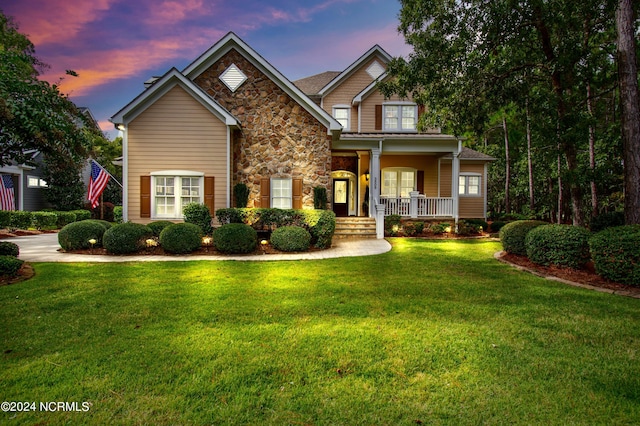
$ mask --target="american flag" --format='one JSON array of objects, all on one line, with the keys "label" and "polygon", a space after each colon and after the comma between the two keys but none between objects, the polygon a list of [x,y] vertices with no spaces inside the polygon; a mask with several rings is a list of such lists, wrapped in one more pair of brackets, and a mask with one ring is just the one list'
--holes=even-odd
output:
[{"label": "american flag", "polygon": [[88,191],[88,199],[91,204],[92,208],[98,207],[99,203],[98,199],[104,190],[108,182],[110,177],[109,173],[93,160],[91,160],[91,173]]},{"label": "american flag", "polygon": [[15,210],[15,198],[14,187],[11,175],[0,175],[0,210]]}]

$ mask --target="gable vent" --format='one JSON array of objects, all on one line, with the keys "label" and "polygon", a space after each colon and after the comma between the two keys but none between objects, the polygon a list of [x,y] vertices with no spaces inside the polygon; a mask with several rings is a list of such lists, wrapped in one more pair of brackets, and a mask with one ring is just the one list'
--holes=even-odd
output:
[{"label": "gable vent", "polygon": [[375,61],[366,70],[369,75],[375,80],[379,77],[385,72],[385,68],[377,61]]},{"label": "gable vent", "polygon": [[231,91],[234,91],[244,83],[247,79],[246,75],[234,64],[232,64],[221,74],[220,78]]}]

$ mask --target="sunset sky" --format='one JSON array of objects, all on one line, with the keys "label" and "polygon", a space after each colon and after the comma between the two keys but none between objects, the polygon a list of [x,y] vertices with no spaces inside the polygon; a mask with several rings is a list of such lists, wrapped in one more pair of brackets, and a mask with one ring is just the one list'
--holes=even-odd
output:
[{"label": "sunset sky", "polygon": [[[162,75],[172,67],[181,70],[227,33],[233,31],[292,81],[297,79],[325,71],[341,71],[377,43],[393,56],[406,55],[410,50],[397,30],[400,3],[396,0],[125,0],[1,0],[0,9],[7,15],[13,17],[21,33],[26,34],[35,45],[37,58],[51,66],[40,78],[59,84],[77,105],[89,107],[103,129],[113,138],[117,134],[108,119],[143,90],[143,82],[151,76]],[[75,70],[80,77],[64,76],[67,69]]]}]

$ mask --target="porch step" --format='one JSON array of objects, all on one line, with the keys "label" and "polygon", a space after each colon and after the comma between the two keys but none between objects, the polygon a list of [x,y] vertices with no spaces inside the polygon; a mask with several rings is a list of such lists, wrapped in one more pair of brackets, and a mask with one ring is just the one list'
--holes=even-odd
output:
[{"label": "porch step", "polygon": [[334,235],[334,238],[376,238],[376,223],[374,218],[362,217],[338,217],[336,220],[336,227]]}]

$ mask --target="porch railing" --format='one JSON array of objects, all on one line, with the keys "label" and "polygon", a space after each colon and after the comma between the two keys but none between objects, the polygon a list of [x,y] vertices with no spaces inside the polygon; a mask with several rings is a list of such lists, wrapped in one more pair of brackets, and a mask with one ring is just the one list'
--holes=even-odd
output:
[{"label": "porch railing", "polygon": [[447,197],[427,197],[421,194],[411,193],[411,197],[380,197],[380,203],[384,205],[384,216],[397,215],[414,218],[421,217],[454,217],[454,207],[453,198]]}]

